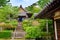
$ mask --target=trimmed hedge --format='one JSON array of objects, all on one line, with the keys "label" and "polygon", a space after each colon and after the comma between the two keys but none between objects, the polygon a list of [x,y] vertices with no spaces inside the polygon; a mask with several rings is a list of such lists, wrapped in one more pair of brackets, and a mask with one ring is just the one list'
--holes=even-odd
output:
[{"label": "trimmed hedge", "polygon": [[0,32],[0,38],[11,38],[11,32]]}]

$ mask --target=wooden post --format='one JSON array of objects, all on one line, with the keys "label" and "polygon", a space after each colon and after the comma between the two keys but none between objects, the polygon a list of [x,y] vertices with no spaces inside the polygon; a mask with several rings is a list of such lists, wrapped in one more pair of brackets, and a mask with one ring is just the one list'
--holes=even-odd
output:
[{"label": "wooden post", "polygon": [[46,22],[46,28],[48,34],[48,19]]},{"label": "wooden post", "polygon": [[4,30],[3,29],[3,27],[0,27],[0,31]]},{"label": "wooden post", "polygon": [[56,40],[58,40],[57,33],[56,21],[54,21],[55,32],[55,36]]},{"label": "wooden post", "polygon": [[[48,19],[46,22],[46,26],[47,34],[49,32],[48,29]],[[47,40],[48,40],[48,36],[47,35]]]}]

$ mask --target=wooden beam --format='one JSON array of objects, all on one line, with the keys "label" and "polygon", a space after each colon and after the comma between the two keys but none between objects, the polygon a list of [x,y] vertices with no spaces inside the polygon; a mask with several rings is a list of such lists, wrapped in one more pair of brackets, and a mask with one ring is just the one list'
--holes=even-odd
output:
[{"label": "wooden beam", "polygon": [[54,20],[59,19],[60,19],[60,10],[58,10],[55,12],[54,19]]},{"label": "wooden beam", "polygon": [[54,17],[54,20],[59,19],[60,19],[60,15],[59,17]]}]

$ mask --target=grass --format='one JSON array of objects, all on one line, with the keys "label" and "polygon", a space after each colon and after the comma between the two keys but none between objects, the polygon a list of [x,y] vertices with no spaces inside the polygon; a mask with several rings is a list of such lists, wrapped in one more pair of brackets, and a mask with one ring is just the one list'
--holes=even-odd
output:
[{"label": "grass", "polygon": [[[4,30],[0,32],[0,40],[13,40],[11,38],[11,34],[12,30]],[[26,40],[24,39],[13,39],[16,40]]]}]

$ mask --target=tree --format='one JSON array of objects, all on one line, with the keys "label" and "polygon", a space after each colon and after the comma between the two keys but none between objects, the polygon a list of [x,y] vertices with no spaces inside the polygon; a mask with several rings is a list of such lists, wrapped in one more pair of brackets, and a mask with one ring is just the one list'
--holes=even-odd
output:
[{"label": "tree", "polygon": [[26,7],[27,10],[32,13],[38,13],[51,1],[49,0],[39,0],[38,2],[34,3],[30,6]]},{"label": "tree", "polygon": [[40,0],[37,2],[40,7],[43,8],[51,1],[49,0]]},{"label": "tree", "polygon": [[2,25],[0,25],[0,27],[10,28],[8,29],[13,28],[14,29],[17,25],[18,24],[16,19],[15,18],[18,13],[18,7],[13,6],[15,7],[13,7],[12,5],[7,5],[1,8],[0,9],[0,23],[6,23]]},{"label": "tree", "polygon": [[16,8],[11,6],[11,5],[7,5],[1,8],[0,9],[0,22],[5,22],[5,21],[10,19],[13,18],[14,18],[14,16],[18,14],[18,10],[17,12],[18,8],[19,7]]},{"label": "tree", "polygon": [[0,6],[4,6],[11,0],[0,0]]},{"label": "tree", "polygon": [[27,7],[26,6],[26,10],[28,10],[28,12],[32,13],[35,14],[33,13],[38,13],[41,9],[41,7],[35,7],[38,5],[32,5]]},{"label": "tree", "polygon": [[13,18],[16,18],[18,16],[19,12],[19,7],[15,6],[13,8],[12,6],[13,12]]}]

